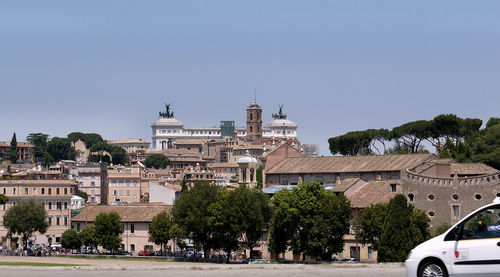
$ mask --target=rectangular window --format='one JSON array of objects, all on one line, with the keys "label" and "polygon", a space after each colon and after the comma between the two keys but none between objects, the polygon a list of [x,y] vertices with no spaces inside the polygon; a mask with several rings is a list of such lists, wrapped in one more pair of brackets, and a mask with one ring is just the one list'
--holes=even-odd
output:
[{"label": "rectangular window", "polygon": [[135,244],[131,244],[130,247],[130,249],[131,251],[135,251]]},{"label": "rectangular window", "polygon": [[67,188],[64,188],[64,194],[67,195],[68,193]]},{"label": "rectangular window", "polygon": [[80,232],[81,227],[79,222],[78,224],[77,222],[77,231]]},{"label": "rectangular window", "polygon": [[48,188],[48,195],[51,195],[52,193],[52,189],[50,188]]},{"label": "rectangular window", "polygon": [[41,194],[44,195],[45,195],[45,188],[41,188]]},{"label": "rectangular window", "polygon": [[29,194],[29,189],[27,188],[24,189],[24,194],[27,195]]},{"label": "rectangular window", "polygon": [[68,217],[66,216],[64,216],[64,225],[67,226],[68,224]]},{"label": "rectangular window", "polygon": [[452,206],[453,208],[453,215],[454,219],[459,219],[460,217],[460,206],[458,205],[454,205]]},{"label": "rectangular window", "polygon": [[351,246],[350,249],[350,258],[355,258],[359,260],[360,258],[360,247],[355,246]]},{"label": "rectangular window", "polygon": [[56,188],[56,195],[59,195],[60,193],[60,188]]},{"label": "rectangular window", "polygon": [[52,225],[52,218],[50,215],[48,218],[48,224],[49,226]]},{"label": "rectangular window", "polygon": [[64,204],[64,209],[67,210],[68,208],[68,202],[65,201]]},{"label": "rectangular window", "polygon": [[8,193],[6,193],[6,188],[3,188],[3,193],[4,195]]},{"label": "rectangular window", "polygon": [[391,184],[391,192],[396,192],[397,190],[397,184]]},{"label": "rectangular window", "polygon": [[13,194],[16,195],[16,188],[13,188]]},{"label": "rectangular window", "polygon": [[56,225],[60,225],[60,216],[57,216],[56,219]]},{"label": "rectangular window", "polygon": [[52,202],[50,202],[52,201],[48,202],[48,210],[52,210]]},{"label": "rectangular window", "polygon": [[368,247],[368,259],[372,259],[373,257],[373,251],[372,247]]},{"label": "rectangular window", "polygon": [[34,188],[31,190],[33,191],[33,195],[36,195],[37,191],[37,190],[38,189]]},{"label": "rectangular window", "polygon": [[60,202],[56,202],[56,208],[57,210],[61,210],[62,208],[62,203]]},{"label": "rectangular window", "polygon": [[135,228],[134,224],[130,224],[130,229],[131,233],[134,233],[135,232]]}]

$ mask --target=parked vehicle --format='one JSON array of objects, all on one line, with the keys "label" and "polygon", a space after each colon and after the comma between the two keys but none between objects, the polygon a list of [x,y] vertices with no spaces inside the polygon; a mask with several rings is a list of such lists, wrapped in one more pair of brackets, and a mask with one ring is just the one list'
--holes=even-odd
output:
[{"label": "parked vehicle", "polygon": [[416,277],[439,276],[443,277],[452,276],[497,276],[500,272],[499,252],[500,248],[500,198],[497,197],[493,202],[474,211],[468,215],[444,233],[419,245],[411,251],[406,261],[406,277]]},{"label": "parked vehicle", "polygon": [[355,258],[345,258],[340,261],[342,262],[355,263],[359,262],[359,259]]},{"label": "parked vehicle", "polygon": [[141,256],[154,256],[154,252],[146,249],[146,250],[139,251],[138,255]]}]

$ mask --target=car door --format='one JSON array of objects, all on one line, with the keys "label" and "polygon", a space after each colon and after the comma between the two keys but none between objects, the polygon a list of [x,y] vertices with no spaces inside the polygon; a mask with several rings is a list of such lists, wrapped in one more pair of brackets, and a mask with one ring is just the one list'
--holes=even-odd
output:
[{"label": "car door", "polygon": [[458,226],[459,233],[458,240],[455,241],[451,254],[452,269],[453,275],[464,276],[498,276],[500,273],[500,204],[482,209],[465,220]]}]

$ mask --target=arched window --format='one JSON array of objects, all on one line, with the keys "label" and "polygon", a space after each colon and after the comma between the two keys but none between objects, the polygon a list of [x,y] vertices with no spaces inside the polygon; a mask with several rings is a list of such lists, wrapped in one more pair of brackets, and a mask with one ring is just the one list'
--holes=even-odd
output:
[{"label": "arched window", "polygon": [[253,119],[253,115],[254,114],[250,113],[250,121],[254,120]]},{"label": "arched window", "polygon": [[162,145],[161,148],[162,150],[166,149],[166,141],[162,141],[161,144]]},{"label": "arched window", "polygon": [[250,182],[254,181],[254,170],[252,167],[250,170]]},{"label": "arched window", "polygon": [[253,126],[250,126],[250,132],[253,132]]}]

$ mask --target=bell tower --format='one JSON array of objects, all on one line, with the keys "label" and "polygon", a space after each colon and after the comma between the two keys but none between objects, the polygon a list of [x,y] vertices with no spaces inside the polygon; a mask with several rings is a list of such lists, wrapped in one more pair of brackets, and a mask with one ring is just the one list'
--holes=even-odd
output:
[{"label": "bell tower", "polygon": [[246,120],[247,125],[246,130],[247,134],[246,138],[253,144],[262,144],[262,109],[256,102],[256,98],[255,96],[250,106],[247,107],[247,122]]}]

